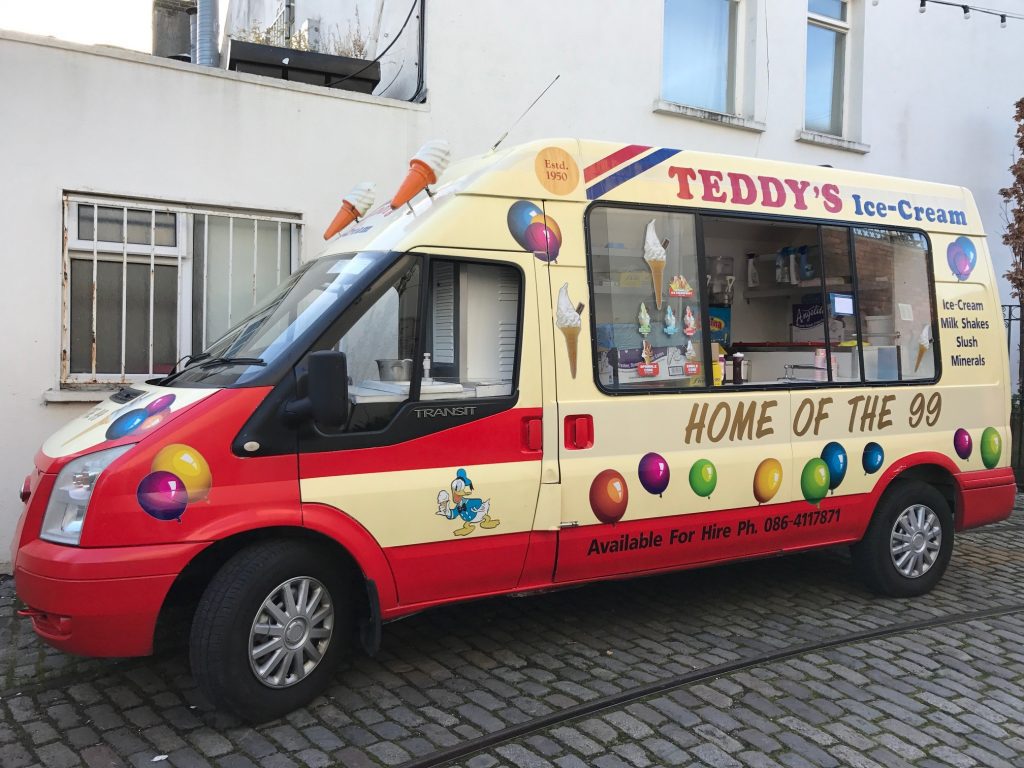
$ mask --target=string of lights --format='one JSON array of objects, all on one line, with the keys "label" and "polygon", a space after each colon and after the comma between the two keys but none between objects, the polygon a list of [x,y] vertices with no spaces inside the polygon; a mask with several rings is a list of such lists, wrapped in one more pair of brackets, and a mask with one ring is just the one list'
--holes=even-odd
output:
[{"label": "string of lights", "polygon": [[[1007,28],[1007,19],[1024,20],[1024,15],[1016,13],[965,4],[951,0],[920,0],[919,13],[925,13],[929,4],[958,8],[962,10],[964,20],[970,20],[972,12],[1000,18],[1000,27]],[[872,5],[879,6],[879,0],[872,0]]]}]

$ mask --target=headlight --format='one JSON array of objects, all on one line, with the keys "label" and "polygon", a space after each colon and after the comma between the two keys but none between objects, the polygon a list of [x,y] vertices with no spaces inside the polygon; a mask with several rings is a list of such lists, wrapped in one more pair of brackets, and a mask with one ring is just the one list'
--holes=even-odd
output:
[{"label": "headlight", "polygon": [[41,539],[61,544],[78,545],[89,503],[96,483],[101,473],[114,461],[135,445],[129,444],[85,455],[71,461],[60,471],[48,503],[40,532]]}]

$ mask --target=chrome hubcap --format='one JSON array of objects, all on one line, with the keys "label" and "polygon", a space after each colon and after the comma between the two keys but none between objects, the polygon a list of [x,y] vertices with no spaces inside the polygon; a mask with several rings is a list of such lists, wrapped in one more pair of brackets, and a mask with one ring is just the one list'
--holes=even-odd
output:
[{"label": "chrome hubcap", "polygon": [[250,631],[249,646],[250,662],[253,672],[262,683],[273,688],[289,687],[299,682],[312,672],[322,659],[332,637],[334,620],[333,603],[324,585],[315,579],[307,577],[296,577],[277,586],[264,601],[256,615]]},{"label": "chrome hubcap", "polygon": [[897,519],[892,529],[890,541],[890,550],[892,561],[898,571],[907,578],[917,578],[927,573],[936,561],[941,547],[942,531],[938,517],[932,509],[923,505],[912,505],[904,510]]}]

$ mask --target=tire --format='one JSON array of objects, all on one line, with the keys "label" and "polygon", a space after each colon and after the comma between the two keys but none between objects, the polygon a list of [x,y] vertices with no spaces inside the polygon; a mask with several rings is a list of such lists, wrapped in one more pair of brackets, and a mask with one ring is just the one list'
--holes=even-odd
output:
[{"label": "tire", "polygon": [[863,539],[851,548],[855,568],[869,589],[877,593],[894,597],[910,597],[927,593],[938,583],[946,569],[952,553],[954,533],[952,513],[946,500],[936,488],[923,482],[909,481],[896,483],[881,498]]},{"label": "tire", "polygon": [[[272,541],[253,545],[235,554],[212,578],[197,606],[190,633],[190,664],[199,688],[218,709],[229,711],[250,722],[263,722],[280,717],[312,700],[328,685],[351,634],[350,590],[346,573],[319,550],[295,541]],[[295,606],[301,604],[305,593],[308,615]],[[260,646],[276,641],[277,645],[260,651]],[[315,600],[317,586],[321,587],[319,602]],[[258,667],[270,667],[262,677]],[[273,601],[276,612],[266,608]],[[284,667],[290,651],[292,662]]]}]

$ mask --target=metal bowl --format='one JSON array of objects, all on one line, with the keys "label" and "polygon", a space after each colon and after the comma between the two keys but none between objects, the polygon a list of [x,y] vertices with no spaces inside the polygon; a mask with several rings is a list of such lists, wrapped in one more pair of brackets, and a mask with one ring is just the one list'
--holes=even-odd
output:
[{"label": "metal bowl", "polygon": [[413,368],[413,359],[377,359],[376,362],[378,366],[380,381],[410,381]]}]

